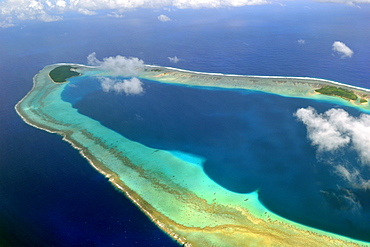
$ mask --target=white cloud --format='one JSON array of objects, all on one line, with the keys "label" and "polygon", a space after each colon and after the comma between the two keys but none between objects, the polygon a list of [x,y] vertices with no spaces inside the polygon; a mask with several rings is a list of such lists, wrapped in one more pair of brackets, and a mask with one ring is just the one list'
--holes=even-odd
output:
[{"label": "white cloud", "polygon": [[125,15],[115,12],[111,12],[113,13],[107,14],[107,16],[117,18],[123,18],[124,16]]},{"label": "white cloud", "polygon": [[[369,173],[370,161],[370,115],[364,113],[358,117],[352,117],[347,112],[342,109],[331,109],[322,114],[318,114],[312,107],[298,109],[295,116],[307,126],[308,136],[313,145],[317,147],[320,154],[326,151],[332,152],[337,151],[334,155],[330,153],[329,159],[325,162],[333,167],[334,173],[347,183],[346,187],[353,189],[370,190],[370,179],[364,175]],[[347,150],[354,151],[357,153],[360,164],[351,162],[341,154],[347,152]],[[350,190],[344,197],[353,208],[361,206]]]},{"label": "white cloud", "polygon": [[94,11],[89,10],[84,8],[78,8],[76,11],[81,14],[86,15],[95,15],[98,14]]},{"label": "white cloud", "polygon": [[335,41],[332,45],[332,50],[340,54],[342,58],[351,57],[352,57],[353,53],[354,53],[347,45],[342,42],[338,41]]},{"label": "white cloud", "polygon": [[102,69],[102,70],[109,71],[111,76],[123,76],[128,77],[137,76],[140,70],[144,67],[144,63],[143,60],[141,60],[135,57],[131,57],[129,58],[122,56],[119,55],[115,57],[110,57],[104,58],[101,62],[100,60],[96,58],[96,53],[94,52],[90,54],[89,54],[87,58],[88,64],[91,65],[96,66]]},{"label": "white cloud", "polygon": [[355,168],[350,169],[342,165],[338,165],[336,166],[335,167],[335,173],[341,177],[344,180],[353,188],[366,190],[370,190],[370,180],[366,179],[362,177],[360,172]]},{"label": "white cloud", "polygon": [[314,146],[317,146],[319,151],[333,151],[341,147],[346,146],[350,142],[350,138],[340,132],[336,126],[331,123],[326,114],[319,114],[312,108],[308,108],[306,109],[302,108],[298,109],[295,115],[306,125],[308,132],[308,136]]},{"label": "white cloud", "polygon": [[176,56],[172,57],[168,57],[169,61],[173,63],[177,63],[182,60],[183,59],[181,59]]},{"label": "white cloud", "polygon": [[346,201],[349,209],[350,210],[354,212],[360,212],[358,211],[362,209],[362,206],[356,195],[350,190],[345,190],[345,195],[344,193],[343,197]]},{"label": "white cloud", "polygon": [[100,10],[109,10],[121,13],[128,10],[138,8],[155,8],[155,9],[167,7],[184,8],[218,8],[223,7],[267,4],[271,2],[267,0],[134,0],[130,1],[114,0],[5,0],[0,2],[0,22],[2,27],[10,27],[14,23],[9,21],[9,17],[14,19],[25,20],[54,21],[62,20],[65,13],[72,12],[88,15],[96,14]]},{"label": "white cloud", "polygon": [[250,5],[257,5],[266,4],[270,3],[270,1],[264,0],[172,0],[170,5],[166,5],[169,6],[173,6],[179,8],[211,8],[230,7],[236,7]]},{"label": "white cloud", "polygon": [[[55,15],[55,13],[60,7],[56,5],[56,1],[52,2],[48,0],[8,0],[0,2],[0,22],[3,23],[2,27],[6,27],[13,26],[13,22],[15,19],[22,20],[37,20],[47,22],[61,20],[62,16]],[[4,22],[8,24],[4,26]]]},{"label": "white cloud", "polygon": [[[210,8],[237,7],[251,5],[271,4],[274,1],[268,0],[133,0],[129,1],[119,0],[2,0],[0,3],[0,27],[9,27],[14,25],[13,21],[21,20],[57,21],[63,19],[63,15],[68,12],[73,12],[85,15],[93,15],[99,13],[99,10],[111,11],[120,13],[137,8],[150,8],[157,9],[161,8],[166,9],[177,8],[181,9],[190,8],[194,9],[201,8]],[[328,2],[333,2],[351,5],[366,3],[370,3],[370,0],[317,0],[315,1]],[[13,17],[12,22],[4,22],[8,17]]]},{"label": "white cloud", "polygon": [[370,2],[370,0],[352,0],[354,1],[350,0],[315,0],[318,2],[336,3],[344,4],[352,6],[355,6],[357,4],[369,4]]},{"label": "white cloud", "polygon": [[163,15],[159,15],[158,17],[158,21],[159,20],[163,22],[167,22],[172,20],[167,16],[162,14]]},{"label": "white cloud", "polygon": [[370,165],[370,154],[369,150],[370,144],[370,115],[366,114],[363,114],[357,118],[350,116],[347,112],[342,109],[331,109],[322,114],[318,114],[312,107],[298,109],[295,114],[299,120],[300,120],[306,125],[308,133],[308,137],[311,141],[313,145],[317,147],[319,151],[335,151],[341,149],[339,148],[347,147],[351,148],[357,152],[362,163],[363,164]]},{"label": "white cloud", "polygon": [[297,44],[305,44],[305,40],[301,39],[300,38],[297,42],[299,43]]},{"label": "white cloud", "polygon": [[14,24],[12,22],[12,17],[7,17],[2,21],[0,21],[0,28],[6,28],[14,26]]},{"label": "white cloud", "polygon": [[122,80],[109,78],[107,77],[100,77],[98,78],[101,84],[102,90],[105,92],[114,92],[120,94],[124,92],[127,95],[140,94],[144,91],[142,82],[137,78],[136,77],[129,79]]},{"label": "white cloud", "polygon": [[[57,7],[62,8],[66,8],[67,6],[67,5],[66,1],[62,0],[57,0],[55,4]],[[50,2],[48,2],[48,6],[50,6],[50,7],[54,5]]]},{"label": "white cloud", "polygon": [[339,165],[335,167],[335,172],[345,180],[353,184],[358,182],[358,178],[359,174],[358,170],[354,169],[350,172],[344,165]]}]

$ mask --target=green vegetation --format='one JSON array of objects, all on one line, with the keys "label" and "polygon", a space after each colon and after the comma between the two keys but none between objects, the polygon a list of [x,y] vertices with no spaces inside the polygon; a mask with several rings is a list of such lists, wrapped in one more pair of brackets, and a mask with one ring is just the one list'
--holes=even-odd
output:
[{"label": "green vegetation", "polygon": [[360,99],[360,103],[364,103],[369,102],[365,99]]},{"label": "green vegetation", "polygon": [[336,96],[349,100],[357,100],[358,97],[352,91],[345,89],[332,86],[325,86],[321,88],[314,91],[325,95]]},{"label": "green vegetation", "polygon": [[150,71],[157,72],[161,72],[163,70],[157,69],[153,69]]},{"label": "green vegetation", "polygon": [[56,83],[64,83],[68,79],[75,76],[79,76],[81,74],[72,70],[72,69],[76,69],[74,67],[66,65],[61,66],[57,67],[50,71],[49,75],[52,80]]}]

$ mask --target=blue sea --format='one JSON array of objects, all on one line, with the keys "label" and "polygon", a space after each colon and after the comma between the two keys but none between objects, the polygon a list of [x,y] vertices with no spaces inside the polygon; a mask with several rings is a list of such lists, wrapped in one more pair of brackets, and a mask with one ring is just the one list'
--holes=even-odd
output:
[{"label": "blue sea", "polygon": [[[301,2],[285,6],[271,5],[223,9],[176,10],[165,12],[173,21],[162,23],[156,17],[163,12],[141,9],[126,13],[124,18],[67,16],[64,21],[47,23],[30,22],[26,25],[0,30],[0,82],[2,87],[0,93],[0,245],[8,246],[179,246],[163,233],[101,175],[97,172],[67,143],[62,141],[60,136],[39,130],[25,124],[14,111],[14,105],[32,88],[32,77],[46,65],[60,62],[85,63],[88,54],[96,51],[98,58],[120,55],[138,57],[146,63],[198,71],[258,75],[306,76],[327,79],[362,87],[369,88],[370,49],[367,44],[370,39],[369,27],[370,9],[367,5],[357,8],[343,5]],[[318,159],[316,151],[307,138],[307,128],[293,115],[298,108],[312,106],[320,113],[332,108],[343,108],[355,117],[361,113],[356,110],[328,103],[303,99],[294,99],[252,91],[204,89],[167,85],[144,80],[144,94],[128,96],[102,92],[97,81],[73,81],[86,87],[80,92],[67,91],[64,96],[83,114],[99,120],[103,124],[131,139],[152,147],[196,154],[206,158],[204,170],[209,177],[228,190],[239,192],[258,191],[261,202],[272,211],[286,218],[315,227],[370,242],[370,193],[362,190],[354,191],[363,208],[357,211],[349,210],[341,198],[346,192],[344,185],[323,159]],[[354,51],[354,56],[344,59],[330,49],[333,41],[342,41]],[[358,166],[358,160],[354,153],[347,151],[345,158]],[[181,58],[177,64],[171,63],[168,56]],[[305,40],[304,44],[297,43],[300,39]]]}]

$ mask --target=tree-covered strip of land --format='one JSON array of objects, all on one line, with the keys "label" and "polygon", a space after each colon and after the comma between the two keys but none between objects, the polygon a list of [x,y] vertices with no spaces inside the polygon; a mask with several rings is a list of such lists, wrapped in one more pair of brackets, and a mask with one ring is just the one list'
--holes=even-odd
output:
[{"label": "tree-covered strip of land", "polygon": [[64,83],[68,79],[75,76],[79,76],[81,74],[77,72],[72,70],[74,67],[67,65],[61,65],[63,66],[59,66],[50,71],[49,75],[52,80],[56,83]]},{"label": "tree-covered strip of land", "polygon": [[348,100],[357,100],[358,96],[351,91],[346,89],[345,89],[333,86],[325,86],[321,88],[316,90],[315,91],[321,94],[333,96],[337,96]]}]

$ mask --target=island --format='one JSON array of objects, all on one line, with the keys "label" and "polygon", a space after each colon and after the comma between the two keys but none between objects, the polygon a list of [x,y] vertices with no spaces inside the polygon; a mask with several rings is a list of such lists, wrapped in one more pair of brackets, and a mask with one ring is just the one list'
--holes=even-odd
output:
[{"label": "island", "polygon": [[75,71],[76,67],[74,67],[67,65],[63,65],[59,66],[50,71],[49,75],[52,81],[56,83],[64,83],[68,80],[67,79],[77,76],[80,76],[81,74]]},{"label": "island", "polygon": [[[74,64],[55,64],[44,67],[33,79],[34,85],[31,91],[16,105],[15,109],[25,122],[37,128],[60,135],[75,148],[96,170],[104,175],[111,183],[134,203],[159,227],[183,246],[191,247],[222,246],[226,247],[237,246],[328,246],[370,246],[370,243],[356,240],[302,225],[279,216],[268,210],[258,199],[258,191],[246,194],[232,192],[220,186],[207,176],[200,165],[182,159],[168,151],[153,149],[131,140],[104,126],[99,122],[79,113],[71,104],[62,100],[62,92],[68,85],[68,77],[79,75],[94,77],[116,75],[110,71],[105,71],[101,68]],[[330,85],[348,90],[364,99],[369,99],[370,90],[321,79],[298,77],[246,76],[196,72],[172,68],[147,65],[138,72],[138,77],[164,83],[178,84],[197,87],[237,88],[261,91],[291,97],[298,97],[325,100],[336,98],[340,104],[358,108],[366,112],[370,111],[368,102],[360,104],[346,99],[332,92],[330,96],[315,92]]]},{"label": "island", "polygon": [[[358,100],[360,97],[360,103],[366,103],[367,101],[367,100],[358,96],[351,90],[345,89],[340,87],[330,86],[324,86],[321,88],[314,91],[316,92],[327,95],[340,97],[347,100],[352,101],[350,100],[354,101]],[[363,97],[367,97],[366,93],[365,95],[364,93]]]},{"label": "island", "polygon": [[159,66],[147,65],[145,70],[141,73],[140,77],[151,80],[158,81],[163,83],[180,84],[192,86],[225,88],[236,89],[245,89],[258,91],[275,94],[287,97],[291,97],[317,99],[327,101],[337,101],[344,105],[357,108],[363,111],[369,112],[370,108],[368,102],[370,95],[370,90],[329,80],[317,78],[303,77],[262,76],[253,76],[211,73],[196,72]]}]

